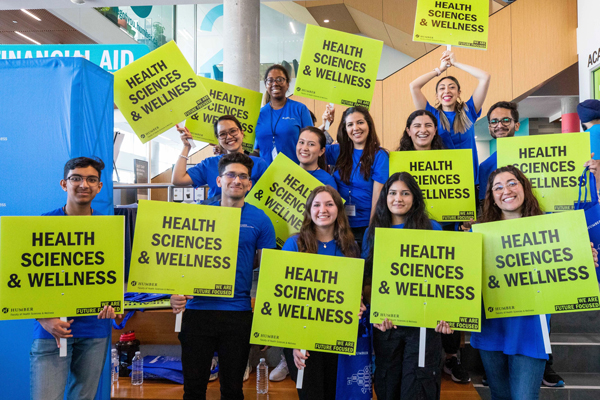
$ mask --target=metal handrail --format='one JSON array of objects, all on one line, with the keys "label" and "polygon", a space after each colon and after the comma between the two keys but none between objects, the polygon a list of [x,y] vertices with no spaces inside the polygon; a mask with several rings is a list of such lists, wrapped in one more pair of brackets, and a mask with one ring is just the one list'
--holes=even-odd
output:
[{"label": "metal handrail", "polygon": [[173,201],[173,188],[185,188],[192,187],[192,185],[175,185],[171,183],[137,183],[131,184],[113,183],[113,189],[149,189],[168,188],[168,201],[171,202]]}]

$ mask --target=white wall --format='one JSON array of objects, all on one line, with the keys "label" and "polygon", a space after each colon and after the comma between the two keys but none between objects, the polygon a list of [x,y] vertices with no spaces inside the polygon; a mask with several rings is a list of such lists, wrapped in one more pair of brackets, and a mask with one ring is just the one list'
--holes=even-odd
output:
[{"label": "white wall", "polygon": [[[578,0],[578,17],[577,40],[577,45],[579,64],[579,92],[580,102],[588,99],[593,98],[593,94],[591,78],[591,71],[600,67],[600,36],[600,25],[597,18],[600,14],[600,0]],[[597,61],[588,66],[588,61],[590,56],[593,52],[597,52]]]}]

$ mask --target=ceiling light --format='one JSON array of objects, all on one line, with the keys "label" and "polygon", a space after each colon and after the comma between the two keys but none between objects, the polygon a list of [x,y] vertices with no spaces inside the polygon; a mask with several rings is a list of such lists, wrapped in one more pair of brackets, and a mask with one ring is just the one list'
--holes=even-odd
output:
[{"label": "ceiling light", "polygon": [[475,139],[477,139],[477,136],[475,136]]},{"label": "ceiling light", "polygon": [[294,26],[292,22],[290,21],[289,23],[292,31],[294,35],[295,33],[296,35],[296,31]]},{"label": "ceiling light", "polygon": [[71,0],[72,3],[79,5],[81,5],[85,3],[85,0]]},{"label": "ceiling light", "polygon": [[[32,13],[28,11],[25,9],[21,9],[21,11],[25,13],[31,17],[37,20],[37,21],[41,21],[41,19]],[[15,22],[14,20],[13,22]]]},{"label": "ceiling light", "polygon": [[19,22],[16,21],[11,21],[16,24],[17,23]]},{"label": "ceiling light", "polygon": [[40,45],[42,44],[25,35],[18,31],[15,31],[15,33],[34,43]]},{"label": "ceiling light", "polygon": [[329,23],[329,20],[327,19],[323,21],[325,22],[323,23]]}]

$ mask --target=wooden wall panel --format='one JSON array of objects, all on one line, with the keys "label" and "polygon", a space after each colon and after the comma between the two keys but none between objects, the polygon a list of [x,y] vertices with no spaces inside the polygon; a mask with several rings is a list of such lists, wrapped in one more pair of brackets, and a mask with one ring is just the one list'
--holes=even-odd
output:
[{"label": "wooden wall panel", "polygon": [[379,19],[373,17],[361,11],[347,5],[346,6],[360,32],[370,38],[383,41],[386,46],[394,47],[384,23]]},{"label": "wooden wall panel", "polygon": [[577,0],[528,0],[518,1],[504,9],[511,11],[512,41],[513,92],[517,98],[525,95],[535,87],[541,84],[578,61],[576,41],[577,17]]},{"label": "wooden wall panel", "polygon": [[348,6],[353,8],[381,21],[383,21],[383,0],[371,0],[367,1],[361,0],[343,0],[347,7]]},{"label": "wooden wall panel", "polygon": [[383,22],[411,35],[413,34],[416,11],[417,0],[383,0]]}]

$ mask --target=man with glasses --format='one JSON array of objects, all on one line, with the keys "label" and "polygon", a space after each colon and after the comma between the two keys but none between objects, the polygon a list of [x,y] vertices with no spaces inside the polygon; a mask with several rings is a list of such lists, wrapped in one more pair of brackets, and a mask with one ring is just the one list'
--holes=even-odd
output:
[{"label": "man with glasses", "polygon": [[[183,148],[175,165],[172,176],[172,183],[176,185],[192,185],[196,187],[207,185],[209,186],[209,191],[207,199],[211,199],[221,194],[221,189],[217,184],[218,168],[218,164],[224,154],[204,159],[201,163],[194,166],[186,171],[186,165],[189,158],[191,134],[187,128],[178,129],[183,144]],[[218,140],[221,147],[226,150],[226,154],[240,153],[244,153],[242,146],[244,135],[241,124],[236,117],[229,115],[224,115],[219,118],[214,125],[214,133]],[[260,178],[267,168],[266,162],[258,157],[250,156],[254,164],[251,175],[252,181],[257,182]]]},{"label": "man with glasses", "polygon": [[[32,346],[30,352],[31,399],[63,399],[65,388],[67,392],[67,399],[93,399],[96,393],[101,373],[104,366],[110,340],[111,326],[111,319],[116,317],[112,307],[106,305],[98,316],[71,317],[65,323],[58,318],[40,318],[35,322]],[[99,215],[91,208],[91,202],[102,188],[101,172],[104,168],[103,160],[84,157],[78,157],[68,161],[64,168],[64,176],[60,183],[61,187],[67,194],[67,201],[65,205],[43,215],[48,216],[82,216]],[[59,357],[60,338],[67,338],[67,357]]]},{"label": "man with glasses", "polygon": [[260,250],[276,248],[275,233],[272,223],[263,211],[250,204],[245,203],[245,196],[253,185],[250,176],[253,166],[252,158],[242,153],[234,153],[223,156],[219,161],[217,183],[222,190],[221,200],[215,206],[241,208],[241,215],[234,298],[171,295],[171,304],[174,313],[185,311],[179,336],[182,348],[182,361],[184,380],[184,399],[205,399],[213,355],[216,350],[219,357],[219,375],[221,387],[221,398],[231,400],[243,399],[243,378],[247,363],[250,347],[249,340],[251,332],[252,314],[250,293],[252,284],[253,265],[255,257]]}]

